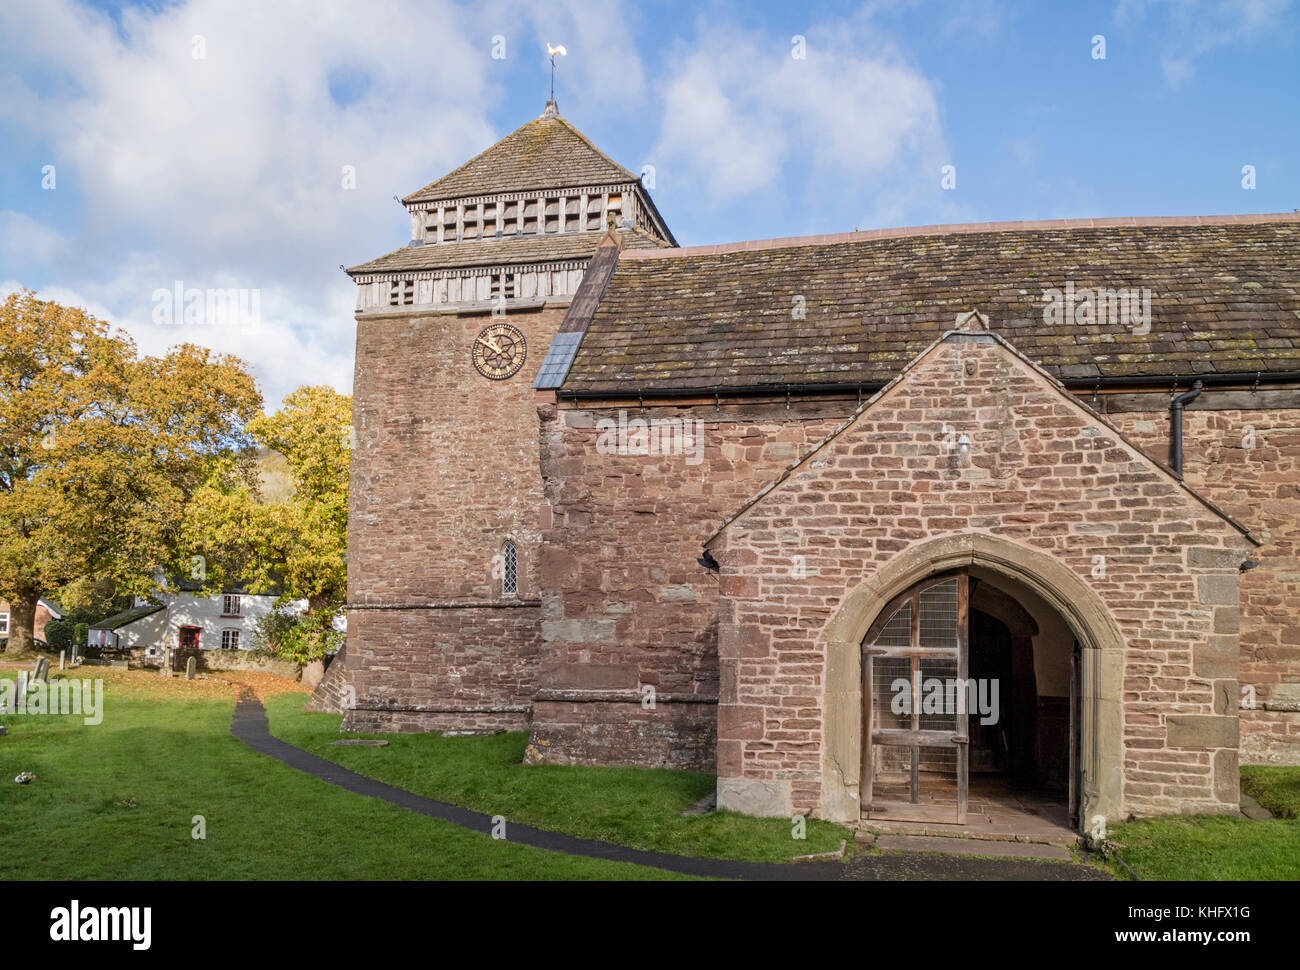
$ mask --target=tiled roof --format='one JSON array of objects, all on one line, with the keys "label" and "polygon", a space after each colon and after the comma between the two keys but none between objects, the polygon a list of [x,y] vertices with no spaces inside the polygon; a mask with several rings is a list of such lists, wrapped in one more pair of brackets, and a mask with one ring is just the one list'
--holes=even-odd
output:
[{"label": "tiled roof", "polygon": [[[1300,372],[1300,214],[1269,216],[937,227],[623,254],[565,382],[564,390],[692,389],[888,381],[916,354],[952,326],[957,312],[975,308],[988,315],[990,327],[1059,379]],[[1069,283],[1076,288],[1150,290],[1150,332],[1143,334],[1115,322],[1047,322],[1042,293]]]},{"label": "tiled roof", "polygon": [[538,189],[636,182],[638,178],[604,154],[562,117],[545,115],[529,122],[452,172],[405,198],[404,203],[439,200]]},{"label": "tiled roof", "polygon": [[89,629],[102,630],[108,630],[117,629],[156,613],[164,609],[163,604],[146,604],[146,605],[126,610],[110,616],[93,624],[89,624]]},{"label": "tiled roof", "polygon": [[[448,243],[401,248],[371,261],[349,268],[347,272],[353,275],[409,271],[432,270],[491,265],[512,265],[589,259],[604,236],[603,232],[590,231],[569,233],[510,237],[472,242]],[[639,229],[620,231],[626,248],[657,248],[667,245]]]}]

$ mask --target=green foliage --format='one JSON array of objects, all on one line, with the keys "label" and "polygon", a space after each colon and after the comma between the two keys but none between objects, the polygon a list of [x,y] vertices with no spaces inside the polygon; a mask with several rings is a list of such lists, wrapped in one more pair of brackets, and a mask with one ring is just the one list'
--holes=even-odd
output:
[{"label": "green foliage", "polygon": [[88,605],[65,610],[62,619],[48,621],[45,628],[45,639],[53,650],[68,650],[74,644],[80,649],[85,647],[89,624],[133,606],[131,597],[114,597],[104,594],[95,596]]},{"label": "green foliage", "polygon": [[327,653],[337,650],[343,646],[344,634],[332,628],[332,622],[337,612],[319,610],[294,617],[294,621],[284,632],[275,652],[280,656],[298,663],[305,663],[321,658]]},{"label": "green foliage", "polygon": [[50,619],[45,626],[45,639],[51,650],[69,650],[74,642],[77,624],[69,619],[57,620]]},{"label": "green foliage", "polygon": [[186,516],[184,544],[190,555],[205,563],[206,575],[197,577],[211,593],[234,581],[244,583],[252,594],[279,590],[278,606],[302,599],[308,602],[307,617],[272,619],[259,635],[281,656],[300,662],[316,659],[337,646],[341,638],[329,626],[346,601],[346,553],[351,407],[351,398],[328,387],[303,387],[287,396],[280,411],[249,422],[248,429],[260,445],[283,455],[293,487],[276,502],[264,501],[259,485],[226,465],[197,491]]},{"label": "green foliage", "polygon": [[290,611],[283,609],[274,609],[261,616],[255,623],[252,639],[257,649],[265,650],[268,654],[276,655],[288,632],[295,623],[295,617]]},{"label": "green foliage", "polygon": [[299,615],[284,609],[277,609],[263,616],[256,624],[253,638],[255,643],[270,654],[298,663],[308,663],[342,647],[344,635],[331,626],[336,613],[322,610]]},{"label": "green foliage", "polygon": [[[155,591],[157,567],[175,560],[186,506],[195,491],[252,442],[244,427],[260,410],[261,398],[244,362],[192,345],[180,345],[161,357],[138,356],[131,337],[79,309],[41,300],[28,290],[13,293],[0,304],[0,428],[5,429],[0,454],[0,597],[15,601],[57,591],[65,607],[87,605],[110,583],[116,596],[148,595]],[[9,649],[19,653],[31,631],[15,631]]]}]

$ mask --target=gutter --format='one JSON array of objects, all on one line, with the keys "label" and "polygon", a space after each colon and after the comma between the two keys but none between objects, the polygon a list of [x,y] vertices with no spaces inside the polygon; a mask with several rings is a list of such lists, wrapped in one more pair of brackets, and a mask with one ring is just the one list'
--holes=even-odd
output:
[{"label": "gutter", "polygon": [[706,397],[772,395],[799,393],[874,393],[885,387],[888,382],[882,381],[794,384],[730,385],[682,388],[625,388],[605,390],[561,389],[557,392],[561,399],[581,400],[637,397],[654,399]]},{"label": "gutter", "polygon": [[[696,387],[649,388],[627,387],[600,389],[558,389],[557,394],[560,399],[578,400],[611,399],[636,397],[649,399],[750,396],[797,393],[804,394],[824,394],[860,392],[873,394],[887,385],[887,381],[738,385],[719,385]],[[1198,375],[1172,375],[1096,377],[1057,379],[1064,387],[1073,390],[1144,387],[1153,389],[1190,382],[1202,386],[1245,384],[1255,385],[1292,382],[1300,382],[1300,371],[1280,372],[1244,372]]]},{"label": "gutter", "polygon": [[1203,390],[1203,384],[1202,380],[1195,380],[1192,385],[1190,390],[1174,398],[1170,405],[1171,430],[1170,453],[1170,465],[1174,472],[1181,478],[1183,474],[1183,413],[1185,405],[1193,401],[1200,396]]}]

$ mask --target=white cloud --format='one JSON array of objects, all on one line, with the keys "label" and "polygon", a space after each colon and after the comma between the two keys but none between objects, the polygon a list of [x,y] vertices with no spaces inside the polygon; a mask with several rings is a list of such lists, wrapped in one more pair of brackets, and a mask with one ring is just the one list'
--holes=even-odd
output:
[{"label": "white cloud", "polygon": [[1178,89],[1194,77],[1198,59],[1214,50],[1233,45],[1253,42],[1286,27],[1284,15],[1291,6],[1291,0],[1208,0],[1202,4],[1183,0],[1118,0],[1113,17],[1122,28],[1144,27],[1149,14],[1154,21],[1163,15],[1163,21],[1156,28],[1161,35],[1159,45],[1163,51],[1160,61],[1162,74],[1168,87]]},{"label": "white cloud", "polygon": [[[406,237],[406,218],[391,197],[415,190],[464,161],[497,138],[485,110],[500,95],[488,75],[490,37],[466,10],[448,3],[410,2],[361,19],[354,4],[196,0],[159,10],[126,8],[119,25],[87,7],[49,1],[4,6],[0,17],[0,58],[6,63],[0,119],[45,147],[58,167],[58,194],[76,193],[80,224],[65,226],[52,215],[8,213],[0,220],[0,247],[24,246],[19,266],[50,260],[56,286],[106,310],[150,351],[188,338],[251,360],[270,406],[300,383],[326,381],[350,388],[354,287],[337,269],[401,246]],[[201,288],[234,286],[261,290],[264,324],[255,340],[216,330],[159,334],[150,321],[151,294],[177,280]],[[342,188],[344,165],[356,167],[356,190]],[[200,37],[205,57],[193,57]]]},{"label": "white cloud", "polygon": [[[659,181],[666,177],[699,185],[698,201],[713,208],[793,182],[791,170],[806,171],[805,190],[815,181],[841,198],[868,195],[878,223],[901,213],[918,186],[938,187],[940,165],[946,161],[935,85],[867,29],[840,24],[808,30],[805,59],[794,58],[790,39],[759,35],[730,26],[701,25],[698,42],[670,59],[660,136],[654,153]],[[918,172],[933,172],[933,179],[917,177]]]},{"label": "white cloud", "polygon": [[5,210],[0,212],[0,263],[11,266],[30,260],[46,261],[57,258],[67,245],[66,241],[58,231],[35,220],[23,213]]},{"label": "white cloud", "polygon": [[572,91],[583,105],[627,105],[638,101],[645,92],[645,70],[636,46],[637,36],[635,25],[628,22],[622,5],[601,0],[552,0],[548,2],[504,0],[488,7],[487,23],[501,23],[503,31],[514,24],[527,23],[534,35],[522,34],[523,57],[535,57],[549,79],[549,63],[544,44],[565,45],[568,54],[556,58],[557,92]]}]

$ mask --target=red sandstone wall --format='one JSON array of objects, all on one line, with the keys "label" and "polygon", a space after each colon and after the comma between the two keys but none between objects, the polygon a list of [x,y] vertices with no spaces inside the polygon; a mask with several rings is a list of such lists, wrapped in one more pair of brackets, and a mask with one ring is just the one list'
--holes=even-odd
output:
[{"label": "red sandstone wall", "polygon": [[[1184,469],[1187,481],[1253,531],[1266,544],[1252,555],[1261,565],[1241,575],[1241,683],[1256,687],[1256,709],[1242,709],[1242,763],[1300,764],[1300,624],[1300,408],[1267,410],[1187,410],[1185,417]],[[1163,461],[1168,454],[1169,418],[1167,412],[1111,414],[1112,420]],[[1209,389],[1199,403],[1212,403],[1217,393]]]},{"label": "red sandstone wall", "polygon": [[[483,328],[498,320],[485,314],[366,318],[358,321],[353,421],[357,436],[352,462],[349,556],[349,603],[392,602],[413,599],[488,599],[498,594],[491,578],[491,562],[507,532],[515,531],[525,552],[535,553],[538,536],[536,517],[541,495],[533,379],[564,314],[564,307],[510,313],[504,320],[524,332],[528,347],[527,364],[507,381],[490,381],[477,374],[471,362],[472,341]],[[522,577],[525,598],[537,589],[530,556]]]},{"label": "red sandstone wall", "polygon": [[[1123,691],[1123,809],[1144,813],[1235,811],[1238,794],[1235,708],[1237,645],[1235,631],[1237,569],[1247,544],[1238,533],[1061,396],[1042,379],[992,345],[941,345],[853,426],[733,524],[718,540],[722,590],[719,637],[722,672],[718,752],[718,777],[789,787],[790,805],[795,812],[819,811],[822,804],[825,662],[818,639],[849,590],[917,542],[947,534],[984,532],[1047,552],[1089,584],[1102,597],[1126,640]],[[969,459],[943,446],[946,427],[967,431],[971,439]],[[1105,557],[1105,578],[1093,577],[1096,555]],[[805,576],[791,568],[796,556],[806,556]]]},{"label": "red sandstone wall", "polygon": [[[397,729],[523,728],[535,682],[538,636],[538,608],[503,608],[499,574],[493,578],[493,561],[507,535],[513,536],[520,553],[519,600],[535,598],[540,486],[536,408],[531,384],[566,309],[557,304],[544,309],[512,311],[503,320],[523,331],[528,348],[526,365],[508,381],[490,381],[476,373],[471,361],[472,342],[484,327],[501,321],[486,314],[361,317],[357,329],[349,549],[349,603],[354,606],[403,606],[403,610],[354,608],[349,611],[347,666],[358,709],[347,714],[344,726]],[[458,605],[458,609],[410,608],[432,603]]]},{"label": "red sandstone wall", "polygon": [[[745,406],[627,409],[628,417],[680,417],[704,420],[702,462],[691,465],[685,455],[602,454],[598,448],[600,418],[618,419],[618,409],[586,410],[568,404],[542,406],[542,461],[546,500],[554,509],[550,528],[544,532],[541,558],[543,658],[529,759],[537,762],[666,765],[712,770],[718,676],[716,634],[717,577],[699,564],[703,539],[725,516],[844,418],[857,402]],[[640,690],[647,685],[655,690],[655,707],[647,710]]]}]

